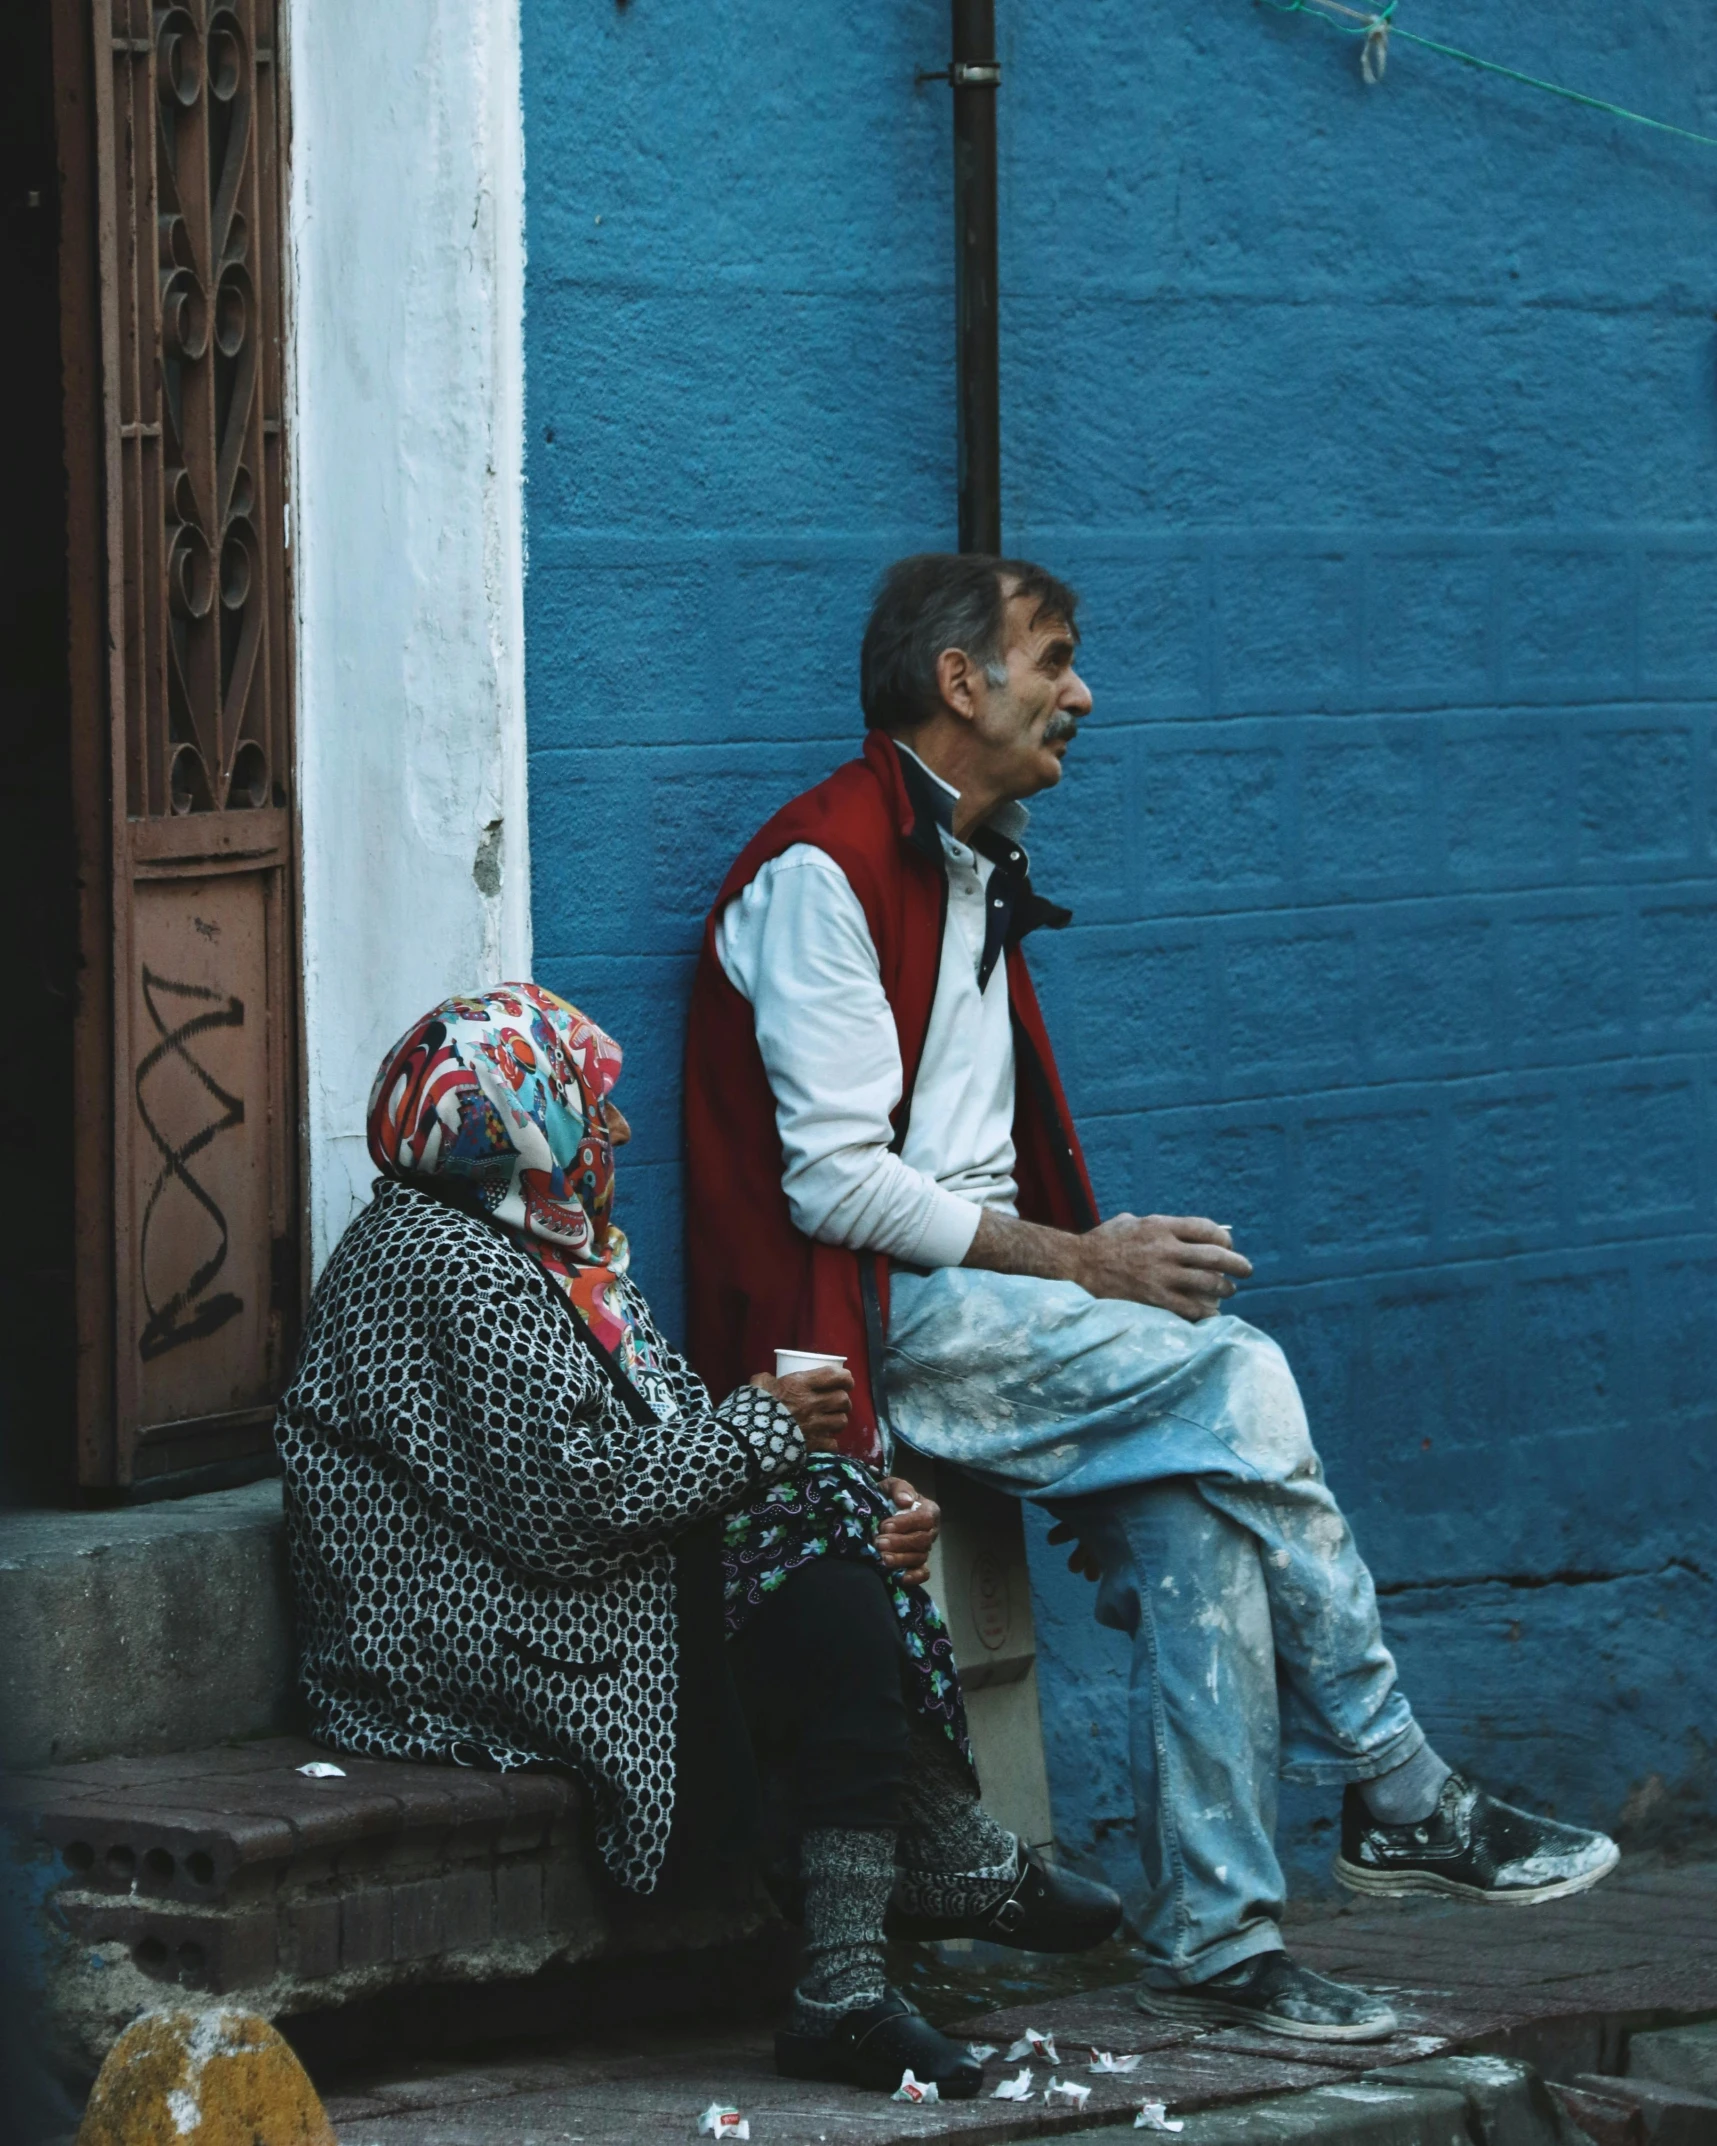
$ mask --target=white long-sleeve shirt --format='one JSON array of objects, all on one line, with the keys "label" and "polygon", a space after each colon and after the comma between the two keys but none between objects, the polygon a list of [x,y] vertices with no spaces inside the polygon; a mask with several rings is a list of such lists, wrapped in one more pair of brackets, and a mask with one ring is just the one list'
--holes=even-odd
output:
[{"label": "white long-sleeve shirt", "polygon": [[[763,866],[717,921],[716,950],[726,976],[753,1007],[760,1052],[773,1090],[785,1162],[783,1184],[795,1225],[813,1238],[929,1267],[960,1264],[969,1250],[984,1206],[1015,1213],[1013,1121],[1015,1066],[1005,962],[998,959],[980,990],[993,864],[942,827],[949,900],[936,989],[901,1154],[893,1155],[890,1117],[902,1095],[903,1071],[898,1036],[863,907],[833,857],[813,845],[797,844]],[[1024,831],[1025,809],[1014,805],[993,816],[990,826],[1015,843]],[[927,769],[923,771],[952,804],[959,795]]]}]

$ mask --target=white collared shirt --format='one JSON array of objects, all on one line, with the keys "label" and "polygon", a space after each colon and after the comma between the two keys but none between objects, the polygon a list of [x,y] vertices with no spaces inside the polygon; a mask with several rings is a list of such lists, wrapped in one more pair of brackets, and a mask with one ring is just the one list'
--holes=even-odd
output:
[{"label": "white collared shirt", "polygon": [[[1014,1056],[1005,961],[998,960],[980,993],[991,862],[943,828],[941,838],[950,894],[936,989],[901,1154],[893,1155],[890,1116],[902,1095],[903,1071],[897,1031],[862,905],[832,856],[811,844],[796,844],[765,865],[718,919],[715,950],[729,980],[753,1007],[760,1053],[772,1088],[785,1162],[783,1182],[794,1225],[816,1239],[929,1267],[960,1265],[969,1250],[984,1206],[1015,1213]],[[991,816],[996,830],[1017,841],[1028,817],[1017,803]],[[925,767],[924,773],[955,803],[959,794]]]}]

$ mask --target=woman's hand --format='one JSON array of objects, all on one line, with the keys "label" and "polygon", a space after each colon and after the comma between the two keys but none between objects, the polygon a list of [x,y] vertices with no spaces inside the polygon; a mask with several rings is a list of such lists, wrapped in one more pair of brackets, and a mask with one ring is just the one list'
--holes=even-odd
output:
[{"label": "woman's hand", "polygon": [[765,1373],[754,1374],[749,1383],[776,1398],[793,1413],[808,1446],[814,1452],[833,1452],[850,1416],[854,1377],[845,1367],[821,1366],[780,1377]]},{"label": "woman's hand", "polygon": [[940,1508],[935,1501],[922,1497],[905,1478],[884,1477],[881,1486],[892,1498],[897,1509],[879,1528],[877,1546],[885,1565],[909,1583],[922,1584],[927,1580],[929,1555],[939,1532]]}]

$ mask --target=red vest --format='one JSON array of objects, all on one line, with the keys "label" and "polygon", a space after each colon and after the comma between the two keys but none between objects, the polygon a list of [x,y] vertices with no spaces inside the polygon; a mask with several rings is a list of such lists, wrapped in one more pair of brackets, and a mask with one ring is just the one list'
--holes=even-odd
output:
[{"label": "red vest", "polygon": [[[716,919],[767,862],[800,842],[821,847],[840,866],[865,912],[898,1033],[905,1093],[893,1116],[896,1146],[902,1143],[939,969],[948,888],[940,848],[915,841],[916,815],[891,738],[871,731],[862,755],[777,812],[745,849],[723,883],[707,923],[690,1005],[684,1089],[688,1164],[688,1347],[692,1361],[713,1392],[725,1394],[757,1370],[772,1370],[777,1346],[844,1353],[857,1383],[845,1449],[874,1463],[881,1456],[882,1350],[888,1311],[888,1259],[814,1241],[794,1227],[783,1188],[784,1161],[771,1090],[757,1044],[752,1007],[728,980],[715,951]],[[1097,1220],[1095,1200],[1021,948],[1015,939],[1005,954],[1016,1058],[1015,1146],[1019,1212],[1028,1219],[1070,1230],[1088,1229]]]}]

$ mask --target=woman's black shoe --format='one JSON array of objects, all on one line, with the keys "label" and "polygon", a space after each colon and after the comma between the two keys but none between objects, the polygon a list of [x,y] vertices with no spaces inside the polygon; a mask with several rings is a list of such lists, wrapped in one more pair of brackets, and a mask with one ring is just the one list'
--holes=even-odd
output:
[{"label": "woman's black shoe", "polygon": [[893,2093],[908,2069],[920,2083],[934,2082],[942,2099],[973,2098],[981,2085],[982,2069],[965,2047],[936,2031],[909,2000],[890,1987],[881,2003],[845,2015],[830,2033],[820,2036],[784,2031],[776,2036],[777,2073],[790,2078],[838,2082]]},{"label": "woman's black shoe", "polygon": [[1067,1954],[1088,1949],[1110,1937],[1119,1926],[1123,1907],[1119,1896],[1108,1887],[1044,1864],[1023,1851],[1020,1877],[1001,1901],[979,1914],[959,1917],[912,1914],[891,1906],[885,1920],[885,1933],[889,1938],[924,1941],[948,1938],[976,1938],[1022,1950]]}]

